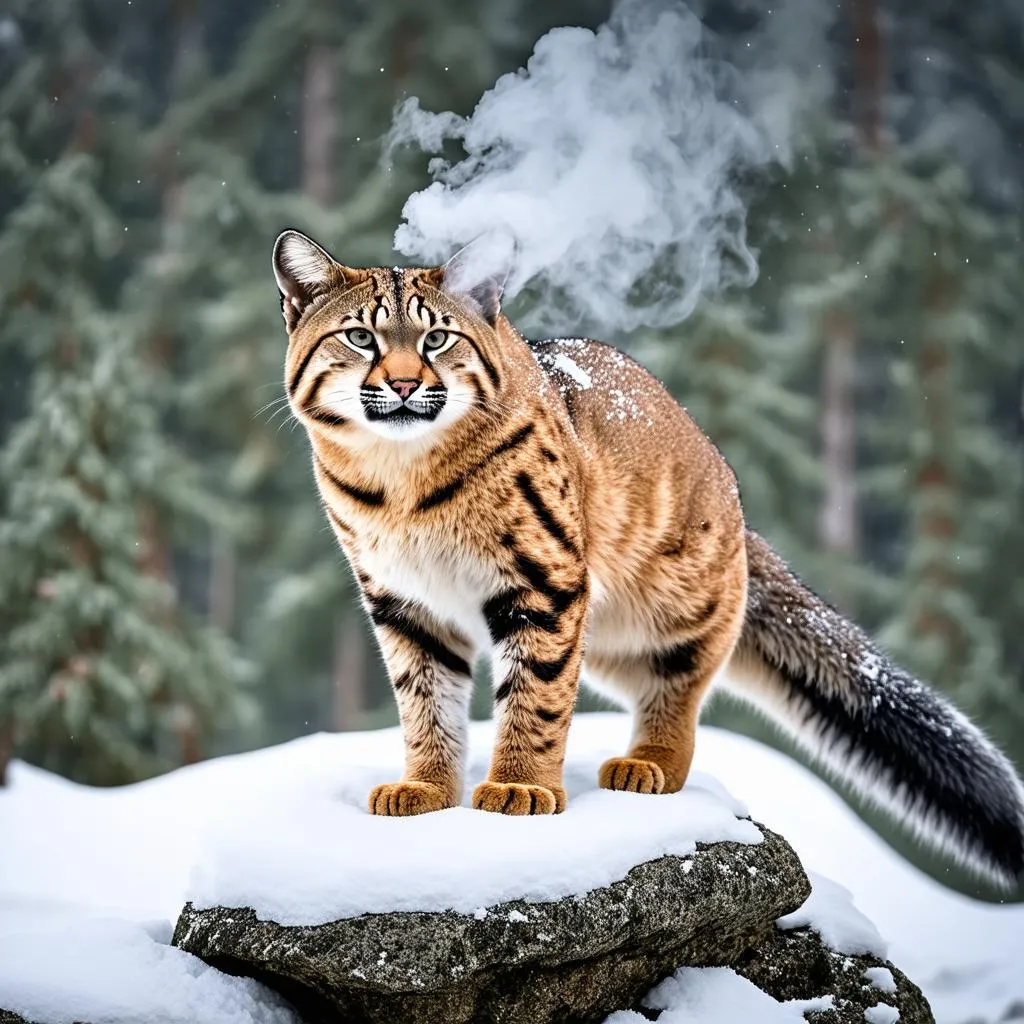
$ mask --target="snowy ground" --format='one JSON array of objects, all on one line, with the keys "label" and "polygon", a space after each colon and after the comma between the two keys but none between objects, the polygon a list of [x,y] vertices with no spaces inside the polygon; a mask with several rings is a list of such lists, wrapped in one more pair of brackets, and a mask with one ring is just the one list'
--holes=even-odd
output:
[{"label": "snowy ground", "polygon": [[[1024,908],[983,905],[942,888],[896,856],[823,784],[790,760],[755,742],[715,729],[702,730],[695,775],[682,795],[655,798],[593,791],[598,763],[625,748],[629,724],[622,715],[577,715],[570,741],[567,780],[572,802],[564,815],[545,819],[511,819],[459,809],[414,819],[375,819],[362,811],[370,785],[394,778],[402,757],[398,731],[311,737],[284,746],[198,765],[147,783],[111,791],[81,788],[25,765],[13,765],[11,786],[0,798],[0,1005],[46,1022],[153,1020],[219,1024],[284,1024],[292,1019],[268,992],[253,983],[225,977],[167,945],[172,922],[186,897],[201,903],[247,903],[280,922],[310,922],[386,908],[474,910],[512,896],[545,899],[607,883],[639,861],[666,852],[687,853],[696,841],[723,838],[756,842],[756,830],[734,817],[742,807],[790,840],[811,872],[839,880],[888,941],[889,956],[926,990],[940,1024],[999,1019],[1017,1000],[1024,1006]],[[682,970],[650,994],[650,1004],[663,1009],[662,1024],[744,1019],[799,1021],[806,1006],[776,1003],[730,972]],[[817,878],[807,914],[829,939],[850,949],[878,946],[877,934],[848,909],[841,889]],[[491,727],[483,723],[473,729],[471,775],[484,775]],[[609,1024],[640,1022],[640,1016],[620,1012]]]}]

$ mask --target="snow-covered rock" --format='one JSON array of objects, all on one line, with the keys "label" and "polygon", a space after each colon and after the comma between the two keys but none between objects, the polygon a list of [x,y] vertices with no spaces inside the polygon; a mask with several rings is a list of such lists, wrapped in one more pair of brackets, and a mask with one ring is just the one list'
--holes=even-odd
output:
[{"label": "snow-covered rock", "polygon": [[[187,906],[178,921],[173,943],[211,964],[258,979],[287,996],[306,1022],[457,1024],[499,1020],[506,1024],[596,1024],[621,1008],[637,1005],[649,990],[679,968],[730,965],[773,998],[785,999],[791,1012],[829,1009],[821,1021],[860,1024],[882,994],[867,978],[866,971],[882,972],[893,981],[887,1004],[907,1024],[927,1024],[933,1020],[922,994],[899,971],[864,951],[882,940],[852,907],[832,908],[822,925],[814,907],[844,899],[845,891],[821,880],[822,897],[809,901],[811,886],[791,846],[766,828],[755,826],[760,841],[703,843],[685,855],[668,855],[634,866],[612,884],[546,901],[514,900],[466,912],[407,910],[358,915],[315,925],[283,924],[260,918],[252,909]],[[826,948],[814,927],[831,929],[844,952]],[[790,921],[785,917],[806,904],[810,911]],[[468,878],[464,887],[471,900],[476,884]]]},{"label": "snow-covered rock", "polygon": [[[565,814],[545,819],[509,819],[458,808],[417,819],[373,819],[364,812],[371,785],[394,778],[403,757],[398,730],[311,737],[254,753],[212,760],[141,784],[104,791],[78,786],[16,761],[0,808],[0,1005],[40,1024],[122,1024],[159,1018],[164,1024],[297,1022],[264,986],[211,969],[200,960],[167,944],[182,905],[253,907],[258,919],[308,927],[396,910],[488,919],[488,908],[510,903],[507,928],[528,928],[535,906],[615,885],[635,866],[667,856],[685,860],[717,843],[744,847],[747,858],[764,842],[748,813],[783,833],[812,873],[813,897],[783,922],[798,937],[808,928],[837,950],[864,975],[866,1008],[900,1008],[903,983],[876,931],[852,906],[865,910],[891,944],[892,959],[920,982],[941,1024],[1004,1020],[1024,994],[1019,952],[1024,942],[1024,906],[998,906],[967,899],[928,879],[887,848],[826,785],[784,756],[740,736],[705,728],[699,736],[696,769],[682,794],[654,797],[595,791],[597,766],[628,743],[630,721],[620,714],[584,714],[573,720],[567,761],[570,804]],[[789,1000],[786,990],[756,990],[735,968],[681,968],[648,996],[664,1024],[761,1019],[841,1019]],[[486,772],[494,726],[480,722],[471,727],[470,785]],[[768,1016],[720,1016],[716,1010],[749,1005],[752,998]],[[821,990],[814,1005],[857,982],[844,971],[831,992]],[[645,1019],[622,1003],[616,1022]],[[817,871],[840,880],[853,896],[818,876]],[[864,949],[878,958],[857,961]]]},{"label": "snow-covered rock", "polygon": [[[933,1020],[931,1010],[920,989],[891,963],[882,964],[873,954],[841,952],[827,945],[816,931],[806,928],[794,930],[775,929],[763,942],[740,957],[732,966],[737,973],[783,1004],[798,1005],[814,1024],[863,1024],[870,1010],[880,1006],[901,1024],[922,1024]],[[888,978],[888,984],[883,989],[872,978]],[[825,1000],[829,1011],[814,1008],[822,1005]]]},{"label": "snow-covered rock", "polygon": [[633,867],[614,883],[544,902],[511,901],[485,907],[472,914],[451,911],[374,913],[314,926],[283,925],[258,918],[251,910],[187,907],[178,922],[174,943],[214,964],[230,964],[231,970],[260,978],[289,996],[306,1020],[402,1021],[411,1024],[466,1024],[496,1019],[511,1024],[600,1020],[618,1008],[633,1005],[652,986],[681,965],[730,963],[771,929],[776,918],[801,906],[811,889],[795,854],[781,838],[764,829],[759,843],[725,842],[702,846],[686,856],[665,856]]}]

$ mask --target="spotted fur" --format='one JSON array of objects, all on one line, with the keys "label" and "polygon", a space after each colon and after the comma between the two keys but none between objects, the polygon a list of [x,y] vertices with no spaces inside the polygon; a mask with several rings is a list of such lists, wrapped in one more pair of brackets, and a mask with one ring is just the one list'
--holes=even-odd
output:
[{"label": "spotted fur", "polygon": [[[562,777],[566,736],[581,676],[634,710],[634,732],[628,752],[602,766],[598,782],[608,788],[646,793],[676,791],[688,778],[701,700],[728,665],[730,681],[868,787],[881,786],[990,872],[1005,879],[1022,868],[1022,801],[1016,777],[989,743],[916,682],[913,697],[879,712],[861,666],[874,648],[802,586],[760,538],[746,530],[735,478],[720,454],[666,390],[639,365],[612,347],[580,338],[527,342],[499,311],[500,282],[487,278],[471,286],[470,251],[442,268],[348,269],[303,235],[286,231],[275,247],[274,267],[289,335],[285,381],[291,408],[310,436],[314,473],[328,519],[354,570],[393,684],[405,737],[404,778],[373,790],[369,809],[378,814],[411,814],[452,806],[461,800],[472,661],[484,649],[492,654],[497,734],[489,776],[472,794],[474,807],[514,814],[551,813],[566,805]],[[948,750],[925,721],[939,709],[957,740]],[[785,609],[791,605],[814,609],[820,630]],[[829,633],[848,650],[846,663],[833,657]],[[893,675],[894,693],[906,695],[911,684]]]}]

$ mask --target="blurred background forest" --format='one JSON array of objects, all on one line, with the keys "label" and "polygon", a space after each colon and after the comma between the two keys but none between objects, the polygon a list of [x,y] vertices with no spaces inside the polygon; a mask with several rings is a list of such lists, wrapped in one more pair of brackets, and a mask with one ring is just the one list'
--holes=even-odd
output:
[{"label": "blurred background forest", "polygon": [[[285,226],[306,229],[350,264],[395,263],[391,242],[406,197],[429,182],[422,154],[380,158],[396,102],[417,95],[426,109],[468,112],[499,75],[523,65],[538,37],[557,24],[597,26],[609,16],[609,1],[412,0],[0,0],[0,774],[14,755],[91,784],[121,783],[206,757],[318,731],[363,728],[396,722],[391,694],[339,552],[321,516],[302,435],[279,405],[285,337],[269,263],[273,238]],[[681,328],[616,338],[666,381],[738,470],[750,524],[767,534],[816,588],[875,632],[895,655],[951,696],[1024,764],[1024,8],[1014,0],[849,0],[818,4],[816,74],[808,73],[792,162],[749,186],[749,236],[761,268],[755,286],[710,297]],[[708,28],[739,48],[768,15],[764,4],[707,0],[698,8]],[[754,721],[722,703],[711,719],[756,732]]]}]

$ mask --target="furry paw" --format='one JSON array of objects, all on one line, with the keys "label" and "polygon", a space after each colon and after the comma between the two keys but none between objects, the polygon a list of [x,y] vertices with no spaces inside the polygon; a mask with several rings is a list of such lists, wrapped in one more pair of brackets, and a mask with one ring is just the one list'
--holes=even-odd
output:
[{"label": "furry paw", "polygon": [[560,789],[554,791],[543,786],[512,783],[483,782],[474,789],[472,804],[474,808],[488,811],[513,815],[551,814],[561,812],[565,806],[565,792]]},{"label": "furry paw", "polygon": [[647,794],[662,793],[665,785],[665,777],[662,768],[653,761],[625,757],[610,759],[603,764],[599,773],[599,787],[607,789]]},{"label": "furry paw", "polygon": [[454,805],[454,801],[448,799],[442,788],[432,783],[415,781],[405,781],[396,783],[379,785],[372,790],[368,800],[370,814],[393,816],[408,816],[440,810]]}]

